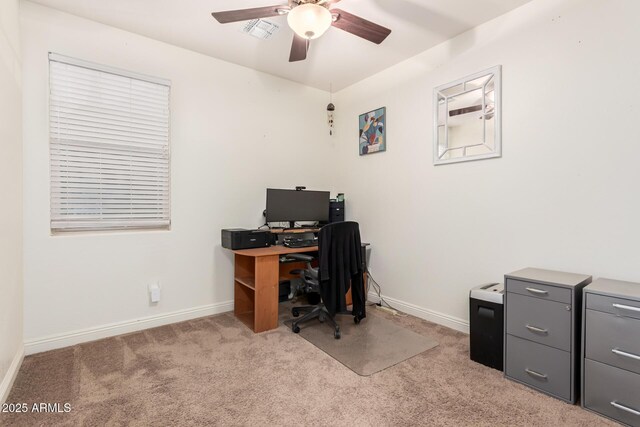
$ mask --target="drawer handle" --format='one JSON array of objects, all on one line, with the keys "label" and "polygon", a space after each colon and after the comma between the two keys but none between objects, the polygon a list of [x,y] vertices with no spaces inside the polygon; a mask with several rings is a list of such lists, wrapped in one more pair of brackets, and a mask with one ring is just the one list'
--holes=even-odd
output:
[{"label": "drawer handle", "polygon": [[640,360],[640,356],[630,353],[622,351],[616,348],[615,348],[611,350],[614,354],[625,357],[630,358],[636,360]]},{"label": "drawer handle", "polygon": [[640,312],[640,307],[636,307],[613,303],[612,305],[614,308],[631,311],[638,312]]},{"label": "drawer handle", "polygon": [[615,401],[613,401],[609,403],[616,408],[630,413],[635,415],[640,416],[640,411],[639,411],[618,403]]},{"label": "drawer handle", "polygon": [[526,287],[525,289],[530,292],[536,294],[544,295],[548,295],[548,291],[538,289],[529,287]]},{"label": "drawer handle", "polygon": [[544,334],[548,334],[548,329],[544,329],[529,325],[530,324],[528,324],[524,326],[529,330],[533,332]]},{"label": "drawer handle", "polygon": [[546,374],[542,374],[532,370],[525,368],[525,372],[532,376],[542,379],[546,379],[548,378]]}]

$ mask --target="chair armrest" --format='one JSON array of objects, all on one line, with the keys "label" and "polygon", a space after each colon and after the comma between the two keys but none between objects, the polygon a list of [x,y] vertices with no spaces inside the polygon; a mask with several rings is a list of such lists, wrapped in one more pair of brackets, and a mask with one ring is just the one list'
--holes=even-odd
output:
[{"label": "chair armrest", "polygon": [[287,258],[294,259],[301,261],[310,262],[314,259],[314,257],[307,255],[296,253],[292,253],[294,254],[286,254]]}]

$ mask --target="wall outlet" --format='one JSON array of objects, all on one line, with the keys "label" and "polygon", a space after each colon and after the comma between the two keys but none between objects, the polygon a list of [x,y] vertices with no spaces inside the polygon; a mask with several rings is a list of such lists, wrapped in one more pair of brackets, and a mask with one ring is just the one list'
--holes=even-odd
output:
[{"label": "wall outlet", "polygon": [[152,303],[158,303],[160,300],[161,295],[161,291],[160,287],[158,283],[153,283],[155,284],[150,284],[148,290],[149,288],[150,299]]}]

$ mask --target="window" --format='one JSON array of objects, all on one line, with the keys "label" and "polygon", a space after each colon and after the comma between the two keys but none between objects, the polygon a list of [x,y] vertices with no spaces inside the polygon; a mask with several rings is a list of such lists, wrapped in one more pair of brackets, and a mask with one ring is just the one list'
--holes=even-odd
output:
[{"label": "window", "polygon": [[49,57],[50,69],[50,162],[51,184],[51,230],[57,231],[157,228],[168,228],[170,223],[169,120],[170,83],[164,80],[138,75],[50,53]]}]

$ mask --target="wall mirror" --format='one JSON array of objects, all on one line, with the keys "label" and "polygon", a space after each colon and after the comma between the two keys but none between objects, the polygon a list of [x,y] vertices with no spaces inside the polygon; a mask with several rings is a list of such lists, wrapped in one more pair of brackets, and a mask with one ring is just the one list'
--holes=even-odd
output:
[{"label": "wall mirror", "polygon": [[434,107],[434,137],[433,152],[435,165],[497,157],[501,157],[501,65],[483,71],[435,88],[433,97]]}]

